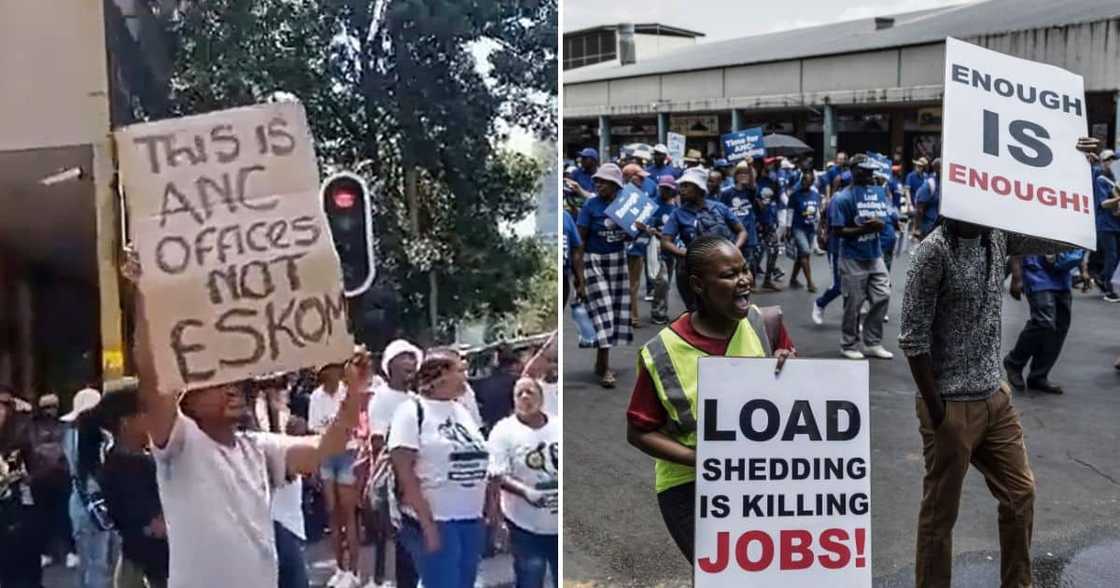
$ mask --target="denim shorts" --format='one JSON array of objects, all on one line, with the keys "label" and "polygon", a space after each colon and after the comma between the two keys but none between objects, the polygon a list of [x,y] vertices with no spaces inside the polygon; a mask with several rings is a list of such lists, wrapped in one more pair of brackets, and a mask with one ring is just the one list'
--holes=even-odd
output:
[{"label": "denim shorts", "polygon": [[354,464],[356,460],[356,452],[353,450],[348,450],[344,452],[330,457],[323,461],[320,468],[320,475],[323,480],[332,480],[339,484],[346,485],[352,485],[356,482],[356,478],[354,474]]},{"label": "denim shorts", "polygon": [[792,233],[797,258],[798,257],[805,257],[811,255],[812,251],[812,243],[815,238],[815,232],[811,229],[793,228]]}]

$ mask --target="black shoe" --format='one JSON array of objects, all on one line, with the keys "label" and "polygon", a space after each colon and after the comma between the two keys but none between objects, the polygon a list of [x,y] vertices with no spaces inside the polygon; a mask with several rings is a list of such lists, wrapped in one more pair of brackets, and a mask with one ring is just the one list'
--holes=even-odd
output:
[{"label": "black shoe", "polygon": [[1112,303],[1120,303],[1120,295],[1114,292],[1110,292],[1103,297],[1104,301]]},{"label": "black shoe", "polygon": [[1022,391],[1027,387],[1021,372],[1023,368],[1017,367],[1011,363],[1009,357],[1005,357],[1003,362],[1007,375],[1008,382],[1012,388],[1018,391]]},{"label": "black shoe", "polygon": [[1050,394],[1060,395],[1064,393],[1063,389],[1059,386],[1047,380],[1048,381],[1034,382],[1028,382],[1028,387],[1030,390]]}]

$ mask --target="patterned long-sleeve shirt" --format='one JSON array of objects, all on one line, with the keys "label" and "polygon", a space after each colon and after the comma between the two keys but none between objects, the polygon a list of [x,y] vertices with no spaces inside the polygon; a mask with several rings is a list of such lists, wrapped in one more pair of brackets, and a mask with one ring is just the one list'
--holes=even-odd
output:
[{"label": "patterned long-sleeve shirt", "polygon": [[960,401],[986,399],[998,389],[1001,378],[1001,321],[1004,269],[1009,256],[1059,253],[1073,248],[1063,244],[992,229],[990,265],[985,275],[986,253],[981,238],[971,239],[957,238],[955,249],[943,227],[938,227],[916,248],[908,273],[903,303],[899,347],[909,357],[929,354],[938,391],[943,399]]}]

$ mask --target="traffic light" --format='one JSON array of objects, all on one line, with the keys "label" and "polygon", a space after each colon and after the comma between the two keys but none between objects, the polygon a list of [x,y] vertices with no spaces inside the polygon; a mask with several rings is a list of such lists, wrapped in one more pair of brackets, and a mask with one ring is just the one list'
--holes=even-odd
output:
[{"label": "traffic light", "polygon": [[321,189],[321,199],[333,243],[339,257],[343,274],[344,292],[347,297],[356,297],[369,289],[376,275],[376,266],[373,249],[373,233],[369,191],[363,179],[353,173],[341,172],[326,178]]}]

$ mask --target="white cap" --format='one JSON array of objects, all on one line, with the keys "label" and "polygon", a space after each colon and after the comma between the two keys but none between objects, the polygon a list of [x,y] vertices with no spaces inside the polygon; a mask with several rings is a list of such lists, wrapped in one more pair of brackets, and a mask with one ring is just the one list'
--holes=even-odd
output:
[{"label": "white cap", "polygon": [[658,144],[654,146],[653,151],[655,153],[659,153],[669,155],[669,151],[668,147],[664,144]]},{"label": "white cap", "polygon": [[68,413],[59,419],[66,422],[71,422],[77,419],[79,415],[95,407],[101,399],[101,395],[97,390],[86,388],[77,392],[74,397],[72,410]]},{"label": "white cap", "polygon": [[1105,161],[1116,158],[1116,155],[1114,151],[1109,149],[1104,149],[1099,155],[1101,161]]},{"label": "white cap", "polygon": [[400,355],[405,353],[412,354],[415,358],[418,366],[422,363],[423,357],[423,352],[417,347],[406,340],[402,339],[398,339],[391,342],[383,352],[381,365],[383,373],[387,376],[389,375],[389,365],[391,361]]},{"label": "white cap", "polygon": [[695,167],[684,171],[678,180],[678,184],[689,183],[693,184],[700,188],[707,195],[707,180],[710,172],[702,167]]}]

